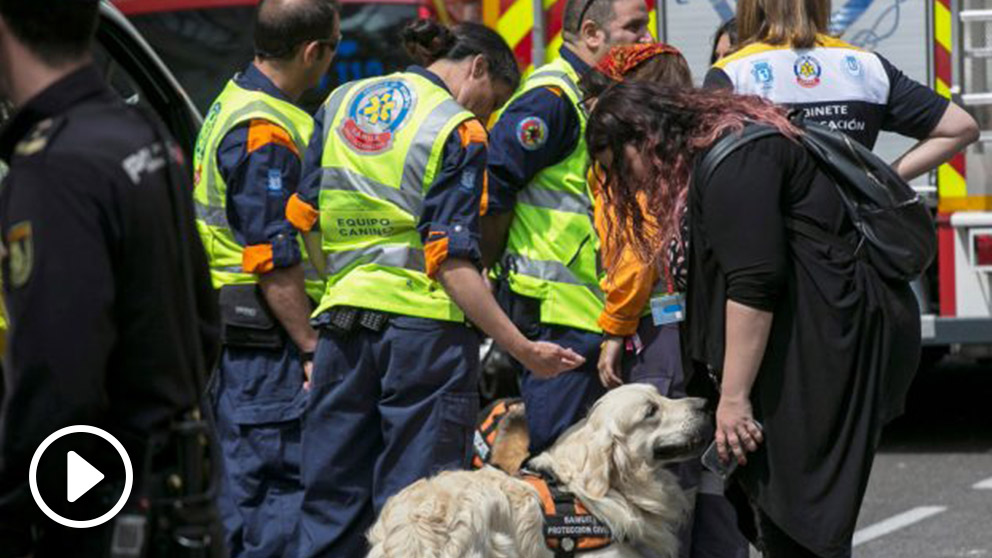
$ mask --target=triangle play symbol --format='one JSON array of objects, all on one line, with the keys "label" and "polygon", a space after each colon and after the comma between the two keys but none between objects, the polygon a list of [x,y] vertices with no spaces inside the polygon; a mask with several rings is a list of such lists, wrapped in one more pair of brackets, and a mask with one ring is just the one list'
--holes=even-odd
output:
[{"label": "triangle play symbol", "polygon": [[105,475],[94,467],[73,450],[67,453],[67,499],[69,503],[74,502],[99,483],[105,478]]}]

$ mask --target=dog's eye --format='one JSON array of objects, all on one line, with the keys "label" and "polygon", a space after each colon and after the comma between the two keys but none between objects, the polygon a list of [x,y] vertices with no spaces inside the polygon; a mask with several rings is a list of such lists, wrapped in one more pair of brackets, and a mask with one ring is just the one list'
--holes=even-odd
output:
[{"label": "dog's eye", "polygon": [[650,418],[654,417],[657,413],[659,409],[658,405],[652,403],[649,405],[647,410],[645,414],[645,418]]}]

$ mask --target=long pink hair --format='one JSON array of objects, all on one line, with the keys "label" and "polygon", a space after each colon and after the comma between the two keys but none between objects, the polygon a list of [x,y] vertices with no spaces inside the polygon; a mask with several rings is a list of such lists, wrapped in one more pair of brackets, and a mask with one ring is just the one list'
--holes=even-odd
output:
[{"label": "long pink hair", "polygon": [[[603,189],[605,200],[616,220],[607,223],[607,233],[616,246],[629,245],[642,261],[660,265],[670,242],[681,239],[680,220],[687,203],[692,170],[699,155],[726,133],[741,131],[749,121],[775,126],[785,136],[796,139],[800,132],[789,120],[784,110],[758,97],[734,95],[728,91],[711,91],[669,88],[650,82],[625,82],[615,86],[600,96],[587,124],[586,139],[590,154],[600,160],[609,157]],[[635,180],[626,151],[627,146],[635,148],[647,170],[647,180]],[[654,216],[657,227],[645,221],[645,211]],[[607,269],[614,269],[618,261],[607,261]]]}]

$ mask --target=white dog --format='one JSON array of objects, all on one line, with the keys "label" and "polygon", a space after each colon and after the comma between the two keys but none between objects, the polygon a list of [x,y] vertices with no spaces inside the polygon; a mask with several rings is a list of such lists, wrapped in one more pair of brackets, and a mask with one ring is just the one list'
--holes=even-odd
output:
[{"label": "white dog", "polygon": [[[640,557],[635,548],[648,549],[656,555],[676,557],[678,550],[677,532],[688,511],[688,502],[674,475],[664,469],[663,465],[699,456],[712,429],[701,399],[671,400],[661,396],[654,387],[643,384],[630,384],[613,390],[596,403],[587,418],[566,431],[550,449],[528,462],[529,469],[550,472],[590,513],[611,529],[613,543],[604,548],[583,553],[582,557],[597,558]],[[372,548],[369,558],[548,558],[554,555],[546,544],[541,499],[533,486],[490,466],[478,471],[445,472],[412,484],[389,500],[368,535]]]}]

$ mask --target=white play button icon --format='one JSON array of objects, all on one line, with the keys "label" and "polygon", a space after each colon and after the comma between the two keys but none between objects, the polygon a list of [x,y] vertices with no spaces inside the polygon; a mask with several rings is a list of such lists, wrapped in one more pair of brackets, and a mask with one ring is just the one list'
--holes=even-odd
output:
[{"label": "white play button icon", "polygon": [[[134,481],[132,466],[124,446],[108,432],[90,425],[73,425],[61,429],[49,435],[35,451],[30,464],[28,477],[31,494],[40,510],[51,520],[66,527],[83,529],[99,526],[111,520],[122,510],[129,500]],[[83,498],[101,483],[105,484],[108,497],[120,489],[120,496],[115,503],[103,502],[110,508],[97,517],[77,517],[79,509],[88,514],[97,510],[90,509],[95,501],[80,508],[73,508],[90,498]],[[103,454],[88,454],[87,451],[103,451],[116,452],[121,460],[121,470]],[[46,450],[59,440],[69,436],[76,436],[71,442],[61,443],[58,450],[53,450],[50,458],[44,458]],[[85,436],[96,436],[105,442],[106,450],[99,448],[99,444],[89,440],[85,440]],[[43,493],[54,500],[51,507],[44,501]],[[39,478],[48,484],[48,488],[39,488]],[[117,486],[121,472],[123,476],[123,488]],[[66,484],[64,492],[60,485],[64,477]],[[91,463],[98,463],[103,470],[99,470]],[[61,468],[63,463],[66,468],[64,474]],[[64,495],[66,502],[60,499]]]},{"label": "white play button icon", "polygon": [[67,501],[74,502],[99,483],[105,478],[104,474],[99,471],[74,451],[67,452]]}]

